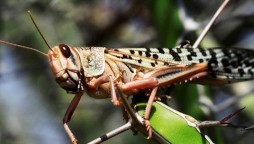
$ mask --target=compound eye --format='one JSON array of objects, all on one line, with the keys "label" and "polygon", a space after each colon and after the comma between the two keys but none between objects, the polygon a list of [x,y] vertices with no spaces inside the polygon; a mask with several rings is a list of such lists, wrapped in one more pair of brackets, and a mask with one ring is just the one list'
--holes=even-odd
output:
[{"label": "compound eye", "polygon": [[59,47],[61,52],[64,56],[65,58],[69,58],[71,56],[71,52],[69,46],[68,46],[64,44],[60,44]]}]

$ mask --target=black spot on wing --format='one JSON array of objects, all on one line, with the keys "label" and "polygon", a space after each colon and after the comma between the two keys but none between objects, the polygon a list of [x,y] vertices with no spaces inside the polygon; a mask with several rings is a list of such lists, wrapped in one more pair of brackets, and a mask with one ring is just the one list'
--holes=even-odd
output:
[{"label": "black spot on wing", "polygon": [[164,52],[163,48],[158,48],[159,53],[164,54],[165,54],[165,50]]},{"label": "black spot on wing", "polygon": [[205,61],[203,59],[199,59],[199,62],[202,63]]},{"label": "black spot on wing", "polygon": [[208,50],[212,58],[215,59],[216,57],[216,52],[212,49],[210,49]]},{"label": "black spot on wing", "polygon": [[199,50],[202,55],[203,56],[207,56],[206,50],[204,49],[199,49]]},{"label": "black spot on wing", "polygon": [[193,51],[191,51],[191,56],[196,57],[197,55],[197,53]]},{"label": "black spot on wing", "polygon": [[136,52],[134,50],[130,50],[130,53],[133,54]]},{"label": "black spot on wing", "polygon": [[216,73],[218,69],[218,61],[216,59],[212,59],[208,61],[208,71],[212,77],[216,78]]},{"label": "black spot on wing", "polygon": [[181,61],[181,58],[178,53],[173,50],[174,49],[169,49],[169,51],[175,61]]},{"label": "black spot on wing", "polygon": [[139,56],[142,56],[142,51],[138,51]]},{"label": "black spot on wing", "polygon": [[239,65],[240,64],[236,61],[232,61],[230,64],[233,68],[237,68]]},{"label": "black spot on wing", "polygon": [[228,67],[230,64],[228,60],[228,59],[225,58],[221,60],[221,62],[224,67]]},{"label": "black spot on wing", "polygon": [[223,49],[222,51],[226,57],[227,55],[228,58],[232,58],[231,53],[232,53],[231,50],[227,50]]},{"label": "black spot on wing", "polygon": [[127,59],[128,58],[127,55],[123,54],[122,57],[123,59]]},{"label": "black spot on wing", "polygon": [[236,56],[239,61],[243,60],[244,58],[242,54],[238,53],[236,53]]},{"label": "black spot on wing", "polygon": [[192,60],[192,56],[191,55],[187,55],[187,58],[190,62]]},{"label": "black spot on wing", "polygon": [[244,70],[240,68],[239,70],[238,68],[238,73],[239,73],[242,78],[245,73]]},{"label": "black spot on wing", "polygon": [[151,50],[150,48],[149,48],[145,48],[147,53],[148,51],[150,54]]},{"label": "black spot on wing", "polygon": [[157,54],[153,54],[153,58],[156,59],[158,59],[158,55]]},{"label": "black spot on wing", "polygon": [[151,55],[151,53],[149,52],[145,52],[146,57],[150,57]]}]

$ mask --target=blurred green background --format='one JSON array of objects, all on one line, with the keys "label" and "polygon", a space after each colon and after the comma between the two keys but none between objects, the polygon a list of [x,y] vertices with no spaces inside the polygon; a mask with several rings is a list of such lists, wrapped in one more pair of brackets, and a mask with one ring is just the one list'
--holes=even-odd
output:
[{"label": "blurred green background", "polygon": [[[31,11],[42,32],[51,46],[63,43],[73,46],[135,47],[173,47],[178,43],[184,40],[190,40],[192,44],[223,1],[197,0],[149,0],[145,1],[137,0],[76,0],[72,1],[68,0],[11,0],[0,2],[0,39],[27,46],[33,47],[44,52],[49,51],[28,17],[27,10]],[[64,144],[70,143],[62,126],[62,118],[73,96],[72,94],[68,94],[57,85],[49,69],[48,60],[43,56],[33,52],[1,44],[0,51],[0,144],[43,144],[47,143]],[[173,107],[200,120],[218,120],[244,106],[248,107],[245,111],[231,121],[243,125],[252,125],[254,117],[253,81],[220,87],[201,87],[198,91],[196,85],[188,84],[177,86],[170,95],[174,98],[168,103]],[[214,25],[200,47],[230,47],[253,48],[254,40],[254,2],[250,0],[240,1],[232,0]],[[69,125],[73,131],[80,143],[86,143],[107,132],[124,124],[120,109],[113,106],[110,100],[97,100],[84,95]],[[208,133],[216,143],[244,144],[253,143],[253,133],[231,128],[211,128]],[[104,143],[120,143],[124,144],[137,143],[153,143],[146,140],[144,135],[133,136],[131,130],[119,135]]]}]

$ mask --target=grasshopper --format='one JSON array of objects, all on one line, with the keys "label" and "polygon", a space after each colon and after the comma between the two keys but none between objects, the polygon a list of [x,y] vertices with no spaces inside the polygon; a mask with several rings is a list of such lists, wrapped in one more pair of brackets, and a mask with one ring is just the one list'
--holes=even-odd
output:
[{"label": "grasshopper", "polygon": [[[209,84],[224,84],[239,81],[249,80],[254,78],[253,65],[253,51],[233,48],[213,48],[207,49],[186,47],[184,43],[175,48],[117,48],[95,47],[72,47],[65,44],[60,44],[51,48],[47,43],[30,14],[31,19],[42,37],[49,48],[48,54],[41,52],[40,53],[48,57],[51,70],[58,84],[68,92],[75,93],[75,96],[71,102],[63,118],[64,127],[72,143],[76,143],[76,139],[67,124],[70,120],[84,92],[95,98],[111,98],[114,105],[120,105],[120,101],[118,100],[115,88],[115,84],[119,84],[122,91],[127,94],[131,95],[142,92],[149,96],[149,101],[145,112],[144,121],[148,131],[150,131],[149,117],[152,104],[158,89],[191,81],[196,83]],[[39,52],[32,48],[19,45],[7,42],[1,40],[0,43],[8,44],[17,47],[25,48]]]}]

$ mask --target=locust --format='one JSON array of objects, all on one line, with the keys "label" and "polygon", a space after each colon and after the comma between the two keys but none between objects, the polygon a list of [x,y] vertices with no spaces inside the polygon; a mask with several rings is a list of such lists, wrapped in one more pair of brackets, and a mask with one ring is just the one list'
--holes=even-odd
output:
[{"label": "locust", "polygon": [[100,99],[111,98],[113,104],[117,106],[121,105],[121,102],[118,98],[115,87],[117,83],[122,91],[129,96],[142,92],[149,96],[149,100],[147,104],[144,116],[144,124],[151,138],[151,129],[149,121],[151,107],[159,89],[188,82],[198,83],[212,85],[218,85],[241,81],[250,80],[254,78],[254,51],[245,49],[220,47],[216,48],[210,48],[206,49],[193,47],[187,42],[182,43],[174,48],[118,48],[96,47],[74,47],[64,44],[57,45],[51,48],[40,31],[29,12],[31,18],[35,26],[49,48],[48,55],[33,48],[15,44],[1,40],[0,43],[11,45],[17,47],[24,48],[38,52],[48,57],[51,71],[57,83],[69,93],[74,93],[75,95],[68,108],[64,116],[63,121],[64,128],[72,143],[78,142],[67,124],[70,120],[83,94],[86,93],[91,97]]}]

